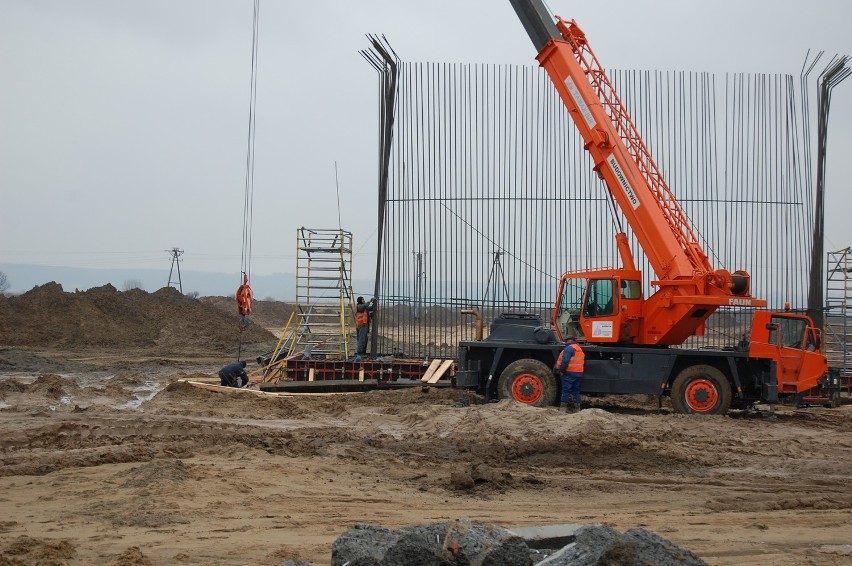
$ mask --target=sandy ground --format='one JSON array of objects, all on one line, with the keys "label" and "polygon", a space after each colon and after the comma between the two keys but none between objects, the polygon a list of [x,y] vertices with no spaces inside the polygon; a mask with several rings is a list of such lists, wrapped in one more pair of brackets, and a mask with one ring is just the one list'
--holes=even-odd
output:
[{"label": "sandy ground", "polygon": [[735,413],[727,417],[689,417],[657,412],[655,402],[632,398],[606,399],[575,415],[505,403],[485,403],[468,393],[469,406],[458,406],[458,390],[415,390],[271,398],[215,393],[176,382],[179,378],[208,376],[229,360],[191,356],[154,357],[138,352],[5,350],[0,356],[0,564],[278,564],[289,557],[329,565],[331,543],[353,523],[368,522],[396,527],[462,518],[513,526],[599,522],[618,528],[645,527],[693,551],[712,564],[851,564],[852,556],[852,404],[838,408],[781,409],[774,422],[752,413]]}]

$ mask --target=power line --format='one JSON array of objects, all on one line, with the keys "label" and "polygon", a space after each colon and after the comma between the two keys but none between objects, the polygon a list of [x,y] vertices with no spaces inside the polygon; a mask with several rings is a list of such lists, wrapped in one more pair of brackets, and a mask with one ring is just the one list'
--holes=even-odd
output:
[{"label": "power line", "polygon": [[[180,270],[180,256],[185,252],[176,247],[166,251],[170,254],[171,263],[168,282],[167,283],[167,287],[172,287],[175,282],[178,286],[179,291],[183,294]],[[176,274],[177,279],[173,280],[173,274]]]}]

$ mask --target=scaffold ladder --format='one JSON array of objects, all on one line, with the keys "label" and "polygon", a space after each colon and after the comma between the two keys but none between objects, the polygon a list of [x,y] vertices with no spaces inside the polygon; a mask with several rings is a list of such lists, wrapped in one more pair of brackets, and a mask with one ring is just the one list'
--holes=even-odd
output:
[{"label": "scaffold ladder", "polygon": [[824,351],[828,360],[829,367],[840,369],[843,385],[848,389],[852,381],[852,358],[849,351],[852,335],[852,289],[852,247],[833,252],[828,252],[827,265],[826,304],[825,329],[824,333],[825,339]]},{"label": "scaffold ladder", "polygon": [[353,351],[350,341],[354,326],[354,304],[351,284],[352,262],[352,233],[341,229],[310,229],[302,227],[297,230],[296,303],[296,336],[290,355],[301,353],[310,357],[347,359]]}]

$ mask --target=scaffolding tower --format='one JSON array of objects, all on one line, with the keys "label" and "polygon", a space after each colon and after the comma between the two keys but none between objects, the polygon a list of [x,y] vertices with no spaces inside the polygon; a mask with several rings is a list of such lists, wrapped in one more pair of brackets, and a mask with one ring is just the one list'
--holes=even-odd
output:
[{"label": "scaffolding tower", "polygon": [[828,360],[829,367],[838,368],[841,373],[843,383],[848,386],[852,377],[852,359],[849,352],[850,337],[852,339],[852,310],[852,248],[847,248],[834,252],[827,252],[827,278],[825,304],[825,344],[824,351]]},{"label": "scaffolding tower", "polygon": [[297,230],[296,303],[295,337],[289,354],[302,353],[304,358],[322,358],[347,359],[353,351],[351,342],[354,326],[354,306],[351,283],[352,263],[352,233],[339,229],[310,229],[302,227]]}]

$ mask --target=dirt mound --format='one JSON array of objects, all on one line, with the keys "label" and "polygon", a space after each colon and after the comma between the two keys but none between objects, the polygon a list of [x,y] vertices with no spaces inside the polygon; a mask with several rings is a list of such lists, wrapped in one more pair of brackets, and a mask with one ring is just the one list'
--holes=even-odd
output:
[{"label": "dirt mound", "polygon": [[129,548],[115,559],[111,564],[111,566],[151,566],[151,561],[143,554],[138,546],[134,546]]},{"label": "dirt mound", "polygon": [[[52,282],[36,287],[24,294],[13,297],[0,297],[0,344],[14,346],[59,347],[158,348],[166,350],[195,349],[222,351],[232,349],[239,338],[239,315],[235,312],[227,313],[206,303],[182,294],[174,288],[167,287],[151,293],[138,289],[122,292],[109,285],[84,291],[64,292],[61,285]],[[275,337],[258,325],[251,325],[242,335],[243,344],[275,341]]]},{"label": "dirt mound", "polygon": [[233,392],[217,392],[195,387],[183,381],[172,382],[144,405],[146,410],[167,413],[192,414],[198,416],[234,417],[260,419],[294,419],[308,418],[312,415],[324,415],[338,417],[364,407],[374,407],[384,414],[395,415],[402,419],[418,420],[410,415],[424,406],[457,406],[462,398],[464,406],[484,403],[481,397],[471,392],[447,389],[427,389],[415,388],[404,390],[380,391],[322,396],[256,396],[249,394]]},{"label": "dirt mound", "polygon": [[127,478],[122,487],[148,487],[150,484],[161,481],[180,482],[185,481],[189,476],[189,468],[180,460],[153,460],[119,475]]},{"label": "dirt mound", "polygon": [[64,395],[68,394],[71,389],[76,389],[76,385],[71,381],[57,375],[49,374],[39,375],[36,381],[27,388],[26,392],[58,400]]},{"label": "dirt mound", "polygon": [[22,392],[27,390],[28,386],[27,384],[13,378],[8,379],[0,380],[0,393],[5,392],[13,392],[17,393]]},{"label": "dirt mound", "polygon": [[146,410],[173,413],[192,414],[198,416],[237,417],[264,419],[306,418],[310,416],[310,409],[302,404],[301,399],[285,397],[256,397],[252,395],[220,393],[194,387],[186,382],[173,382],[144,405]]},{"label": "dirt mound", "polygon": [[74,545],[64,540],[57,541],[46,539],[32,538],[25,535],[21,535],[4,546],[0,555],[0,559],[7,559],[2,564],[65,564],[67,560],[72,558],[77,554]]},{"label": "dirt mound", "polygon": [[[486,403],[484,398],[469,391],[449,388],[413,387],[408,389],[381,391],[370,391],[367,397],[357,397],[363,399],[362,403],[377,406],[406,408],[412,405],[432,404],[437,405],[455,405],[459,403],[466,405]],[[393,409],[388,412],[393,413]]]},{"label": "dirt mound", "polygon": [[144,498],[136,498],[129,501],[109,501],[92,503],[83,509],[83,513],[115,527],[138,527],[148,529],[155,529],[178,524],[185,524],[189,522],[181,513],[168,509],[163,509],[155,503]]}]

